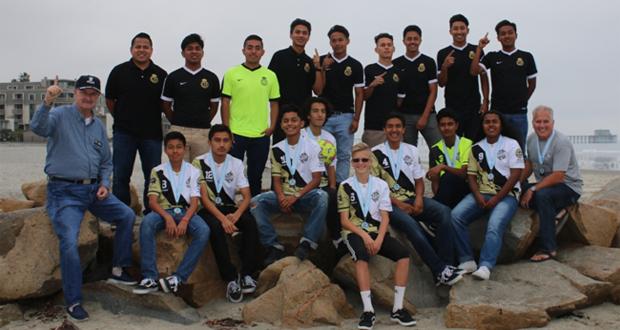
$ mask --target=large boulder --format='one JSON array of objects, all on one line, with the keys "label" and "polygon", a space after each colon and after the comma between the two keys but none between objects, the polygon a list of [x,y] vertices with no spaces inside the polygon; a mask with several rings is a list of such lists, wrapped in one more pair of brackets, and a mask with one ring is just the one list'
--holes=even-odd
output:
[{"label": "large boulder", "polygon": [[616,303],[620,303],[620,249],[595,246],[584,246],[580,247],[571,247],[561,250],[558,256],[558,260],[574,268],[584,275],[600,281],[610,282],[614,287],[611,292],[612,300]]},{"label": "large boulder", "polygon": [[[57,238],[44,208],[35,208],[0,214],[0,232],[2,236],[0,244],[0,301],[10,301],[29,298],[43,297],[60,291],[62,287],[61,282],[59,250]],[[79,250],[82,267],[84,268],[95,258],[98,245],[97,231],[98,227],[96,218],[87,212],[80,227]]]},{"label": "large boulder", "polygon": [[505,266],[498,266],[492,271],[491,280],[485,281],[477,281],[468,276],[463,281],[452,288],[450,294],[450,303],[447,308],[445,318],[446,326],[452,328],[501,329],[513,329],[546,326],[552,317],[565,314],[579,308],[598,303],[605,300],[611,287],[611,283],[598,281],[585,276],[569,266],[551,260],[543,263],[521,262]]},{"label": "large boulder", "polygon": [[46,202],[47,194],[47,182],[46,178],[41,180],[35,181],[22,184],[21,188],[22,192],[27,199],[35,202],[35,206],[39,207],[40,206],[44,206]]},{"label": "large boulder", "polygon": [[32,208],[36,205],[34,201],[26,200],[27,201],[21,200],[10,199],[4,198],[0,198],[0,212],[10,212],[23,209],[27,209]]},{"label": "large boulder", "polygon": [[354,317],[353,308],[347,303],[345,295],[340,287],[330,282],[329,278],[309,261],[300,262],[296,257],[287,257],[267,267],[271,274],[276,274],[277,270],[281,270],[276,285],[245,305],[242,312],[244,321],[249,324],[253,322],[266,322],[271,324],[289,328],[306,327],[321,325],[340,325],[343,319]]},{"label": "large boulder", "polygon": [[[195,307],[199,307],[204,305],[213,299],[222,298],[225,296],[226,283],[220,277],[210,243],[208,244],[195,269],[186,283],[180,287],[178,295],[184,299],[189,304]],[[178,267],[191,241],[191,237],[187,235],[181,238],[173,239],[168,237],[164,230],[156,235],[156,243],[157,265],[159,273],[162,277],[171,275]],[[135,262],[139,265],[140,261],[139,243],[137,239],[133,245],[134,257]],[[231,250],[231,255],[236,255],[232,249]],[[139,237],[138,232],[136,232],[136,236]],[[140,231],[137,226],[136,231]]]},{"label": "large boulder", "polygon": [[[539,222],[536,214],[530,210],[519,208],[516,212],[504,233],[502,244],[501,252],[498,258],[498,263],[506,263],[518,260],[522,258],[535,239],[539,229]],[[469,230],[472,247],[475,251],[480,251],[483,245],[488,221],[488,216],[483,219],[476,221],[470,225]]]},{"label": "large boulder", "polygon": [[[394,280],[395,262],[381,256],[375,256],[369,260],[370,284],[374,304],[391,309],[394,300]],[[340,261],[334,270],[333,277],[340,283],[347,287],[357,291],[356,273],[355,264],[350,256],[345,256]],[[404,308],[414,315],[416,312],[416,307],[413,303],[420,287],[429,287],[425,281],[419,282],[414,281],[415,276],[410,276],[407,285],[406,295],[404,301]],[[414,272],[413,264],[410,264],[410,273]],[[430,275],[426,277],[430,278]]]},{"label": "large boulder", "polygon": [[5,305],[0,305],[0,328],[13,321],[23,320],[23,313],[20,307],[16,304],[7,304]]},{"label": "large boulder", "polygon": [[588,245],[594,245],[606,247],[610,247],[618,229],[618,221],[616,213],[609,209],[587,203],[579,203],[569,208],[569,219],[564,230],[560,234],[559,241],[568,241],[582,243]]},{"label": "large boulder", "polygon": [[173,323],[188,324],[199,322],[201,318],[196,310],[187,305],[182,299],[174,295],[158,292],[145,295],[137,295],[132,292],[132,288],[127,286],[110,284],[102,281],[85,284],[83,287],[84,298],[88,301],[98,302],[104,309],[116,314],[130,314],[160,319]]}]

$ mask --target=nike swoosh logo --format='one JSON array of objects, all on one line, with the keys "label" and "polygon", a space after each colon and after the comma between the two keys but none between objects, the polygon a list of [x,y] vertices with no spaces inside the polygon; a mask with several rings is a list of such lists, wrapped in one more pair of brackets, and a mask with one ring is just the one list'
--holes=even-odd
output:
[{"label": "nike swoosh logo", "polygon": [[496,64],[501,64],[504,62],[501,61],[497,61]]},{"label": "nike swoosh logo", "polygon": [[188,83],[186,82],[180,82],[179,85],[182,86]]}]

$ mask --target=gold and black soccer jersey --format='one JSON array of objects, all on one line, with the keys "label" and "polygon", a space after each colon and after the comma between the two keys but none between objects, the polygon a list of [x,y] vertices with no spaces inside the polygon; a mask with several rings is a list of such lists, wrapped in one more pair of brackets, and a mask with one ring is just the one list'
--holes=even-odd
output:
[{"label": "gold and black soccer jersey", "polygon": [[[168,162],[161,164],[152,169],[150,177],[150,182],[148,192],[148,196],[153,195],[157,196],[157,203],[164,209],[168,209],[176,207],[188,208],[191,197],[200,197],[199,182],[200,175],[199,171],[188,162],[183,161],[181,172],[173,172]],[[175,199],[175,189],[180,189],[178,200]]]},{"label": "gold and black soccer jersey", "polygon": [[[338,212],[348,212],[348,218],[354,225],[363,229],[368,232],[377,232],[381,221],[380,211],[392,212],[392,207],[390,197],[390,192],[386,182],[370,174],[368,183],[364,185],[359,184],[357,190],[355,182],[358,178],[354,175],[341,183],[338,190]],[[360,202],[360,198],[365,198],[370,194],[370,199],[368,202],[368,214],[364,216]],[[342,232],[343,237],[350,233],[344,229]],[[364,229],[363,222],[367,223],[368,227]],[[370,187],[370,193],[367,192]]]},{"label": "gold and black soccer jersey", "polygon": [[[208,198],[219,206],[236,206],[235,199],[235,194],[239,189],[249,187],[248,181],[244,173],[244,166],[242,161],[228,154],[224,162],[219,164],[208,160],[211,153],[208,153],[195,158],[192,164],[200,170],[200,182],[206,184]],[[218,194],[215,181],[219,179],[219,176],[223,176],[221,189]],[[218,196],[222,202],[219,204],[215,201]],[[212,164],[216,169],[211,168]]]},{"label": "gold and black soccer jersey", "polygon": [[419,152],[416,146],[402,142],[400,146],[402,153],[399,163],[398,179],[396,179],[395,166],[391,163],[390,156],[396,163],[398,160],[398,152],[390,148],[388,142],[377,145],[372,150],[373,156],[371,168],[371,173],[379,177],[385,181],[390,189],[392,197],[396,198],[401,201],[413,198],[415,197],[415,180],[424,177],[425,173],[420,162]]}]

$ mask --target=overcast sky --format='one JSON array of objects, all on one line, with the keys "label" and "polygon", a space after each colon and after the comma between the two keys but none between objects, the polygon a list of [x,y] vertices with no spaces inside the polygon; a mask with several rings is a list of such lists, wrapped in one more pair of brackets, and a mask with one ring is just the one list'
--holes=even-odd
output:
[{"label": "overcast sky", "polygon": [[[206,41],[204,66],[221,77],[227,68],[243,61],[241,51],[243,39],[249,34],[255,33],[263,36],[266,50],[262,63],[266,66],[274,52],[289,45],[289,24],[296,17],[305,18],[313,24],[312,36],[306,50],[310,54],[316,47],[322,54],[329,50],[327,31],[333,24],[343,24],[351,33],[349,53],[365,65],[376,61],[373,36],[381,32],[389,32],[396,37],[396,57],[403,53],[402,30],[408,24],[418,24],[423,30],[422,52],[435,58],[438,50],[451,43],[448,20],[451,15],[461,13],[468,17],[470,24],[469,42],[476,44],[478,39],[487,32],[492,41],[486,50],[500,49],[493,27],[500,20],[506,18],[518,24],[517,48],[533,53],[539,71],[537,88],[530,102],[530,109],[539,104],[547,104],[556,110],[556,127],[569,134],[587,134],[598,128],[608,128],[620,134],[620,22],[620,6],[614,1],[410,1],[343,1],[325,0],[303,1],[247,1],[233,0],[219,1],[109,0],[105,1],[83,0],[29,0],[0,1],[0,42],[1,48],[0,81],[9,81],[25,70],[35,81],[58,74],[62,78],[72,78],[88,73],[99,76],[104,83],[110,70],[117,64],[128,59],[130,39],[139,31],[149,32],[154,41],[154,62],[171,72],[184,64],[179,50],[182,37],[194,32],[201,34]],[[443,94],[441,90],[435,106],[444,107]]]}]

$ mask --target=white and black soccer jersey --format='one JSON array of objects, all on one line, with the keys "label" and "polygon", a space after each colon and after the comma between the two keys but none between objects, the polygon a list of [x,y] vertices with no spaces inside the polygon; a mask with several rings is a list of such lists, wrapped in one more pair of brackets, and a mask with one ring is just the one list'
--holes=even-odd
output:
[{"label": "white and black soccer jersey", "polygon": [[[524,160],[523,153],[517,141],[511,138],[500,136],[500,138],[495,144],[486,144],[486,138],[474,144],[471,151],[467,171],[468,175],[475,175],[481,193],[496,195],[507,181],[510,175],[510,169],[524,169]],[[510,194],[516,197],[520,190],[520,184],[518,180]],[[489,160],[492,156],[496,160],[489,162]],[[488,164],[494,162],[493,168]]]},{"label": "white and black soccer jersey", "polygon": [[[392,212],[392,207],[390,197],[390,192],[387,183],[379,178],[371,175],[367,184],[356,184],[357,179],[355,175],[340,183],[338,190],[338,212],[348,212],[348,218],[355,226],[359,227],[368,232],[377,232],[381,221],[381,216],[380,211]],[[368,206],[368,213],[364,216],[360,202],[360,198],[366,198],[369,197]],[[344,238],[349,232],[343,229],[342,234]]]},{"label": "white and black soccer jersey", "polygon": [[392,62],[399,70],[399,76],[401,80],[399,86],[399,97],[404,97],[403,103],[401,107],[402,112],[408,114],[423,114],[430,92],[429,85],[437,83],[437,68],[435,62],[432,58],[421,53],[414,58],[409,58],[405,55],[399,57]]},{"label": "white and black soccer jersey", "polygon": [[318,143],[321,149],[319,156],[320,161],[322,161],[325,167],[325,170],[322,175],[321,182],[319,186],[320,188],[328,186],[327,167],[336,167],[337,163],[336,153],[337,149],[336,139],[332,134],[322,128],[321,133],[318,137],[313,135],[309,127],[307,127],[301,131],[301,139],[308,138],[312,139]]},{"label": "white and black soccer jersey", "polygon": [[[361,63],[352,57],[348,55],[339,60],[330,55],[334,61],[326,71],[325,76],[325,85],[321,96],[329,100],[334,110],[347,113],[354,113],[354,108],[353,87],[364,87],[364,78],[363,67]],[[324,61],[326,54],[321,57],[321,64]]]},{"label": "white and black soccer jersey", "polygon": [[[392,196],[400,200],[407,200],[415,197],[415,180],[424,177],[425,172],[422,168],[418,148],[410,144],[404,142],[400,144],[400,161],[398,151],[392,150],[387,142],[378,145],[372,148],[373,158],[372,160],[371,173],[386,181],[390,189]],[[399,168],[397,173],[395,168]],[[394,164],[400,164],[395,167]],[[398,173],[398,180],[396,178]]]},{"label": "white and black soccer jersey", "polygon": [[[175,207],[180,207],[185,208],[189,207],[191,197],[200,197],[199,181],[200,179],[200,171],[187,162],[183,161],[180,172],[174,172],[169,163],[164,163],[159,165],[152,169],[150,177],[150,182],[148,192],[148,196],[153,195],[157,196],[157,203],[164,209],[169,209]],[[178,198],[174,197],[178,194]]]},{"label": "white and black soccer jersey", "polygon": [[380,63],[373,63],[364,68],[366,88],[372,83],[375,77],[383,74],[384,83],[375,87],[371,96],[366,100],[364,113],[365,119],[364,124],[364,128],[368,130],[383,130],[383,125],[388,114],[397,110],[397,105],[399,85],[400,80],[399,71],[395,65],[385,66]]},{"label": "white and black soccer jersey", "polygon": [[202,68],[194,72],[185,67],[183,67],[169,74],[165,80],[161,99],[173,103],[172,107],[174,111],[171,124],[185,127],[200,128],[210,128],[210,102],[219,102],[221,94],[219,79],[213,72]]},{"label": "white and black soccer jersey", "polygon": [[[206,184],[209,199],[219,206],[236,206],[235,199],[235,195],[238,190],[249,187],[248,181],[244,173],[244,166],[242,161],[230,155],[227,155],[225,161],[218,164],[210,157],[211,153],[208,153],[195,158],[192,164],[200,170],[200,182]],[[218,193],[216,186],[216,180],[221,180],[221,189]]]},{"label": "white and black soccer jersey", "polygon": [[[287,139],[282,140],[271,148],[271,163],[272,167],[271,172],[273,177],[280,177],[283,192],[287,195],[291,195],[303,189],[312,179],[312,174],[316,172],[325,172],[325,167],[319,156],[322,148],[315,141],[305,138],[300,137],[298,143],[293,146],[289,146],[288,155],[287,154]],[[296,167],[294,175],[287,162],[287,156],[289,157],[289,161],[293,161]]]},{"label": "white and black soccer jersey", "polygon": [[[454,45],[449,46],[440,50],[437,55],[438,75],[441,71],[441,66],[449,54],[453,51],[454,63],[448,70],[447,74],[448,78],[444,93],[445,101],[445,106],[454,109],[478,109],[481,103],[481,98],[479,88],[479,81],[478,76],[472,76],[470,73],[471,62],[474,57],[477,46],[472,44],[467,44],[460,48]],[[483,52],[480,57],[484,56]]]},{"label": "white and black soccer jersey", "polygon": [[480,62],[480,66],[491,71],[492,88],[491,99],[491,109],[508,114],[527,113],[528,93],[527,80],[536,77],[537,73],[536,65],[533,57],[531,53],[515,49],[512,53],[507,53],[502,50],[498,51],[490,52],[483,57]]}]

